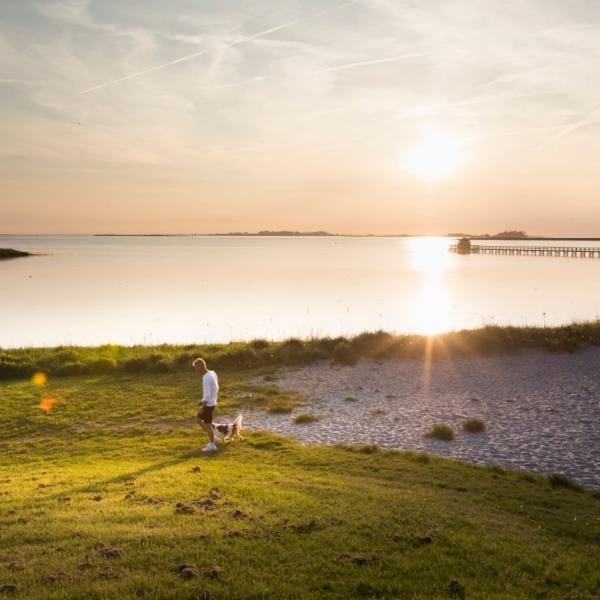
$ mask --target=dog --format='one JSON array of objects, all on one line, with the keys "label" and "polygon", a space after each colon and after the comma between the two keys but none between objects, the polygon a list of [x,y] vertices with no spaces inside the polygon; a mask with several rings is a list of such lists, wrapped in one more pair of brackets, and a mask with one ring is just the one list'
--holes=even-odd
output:
[{"label": "dog", "polygon": [[220,441],[232,441],[236,435],[242,442],[245,438],[241,435],[243,419],[243,415],[240,413],[232,423],[226,424],[213,423],[212,425],[215,436],[219,437]]}]

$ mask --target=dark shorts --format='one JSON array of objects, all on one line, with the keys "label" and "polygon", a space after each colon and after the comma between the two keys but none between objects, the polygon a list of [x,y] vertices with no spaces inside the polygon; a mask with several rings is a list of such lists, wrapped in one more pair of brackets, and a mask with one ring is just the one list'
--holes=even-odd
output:
[{"label": "dark shorts", "polygon": [[210,406],[202,405],[197,415],[197,417],[203,421],[208,424],[212,423],[212,417],[215,406]]}]

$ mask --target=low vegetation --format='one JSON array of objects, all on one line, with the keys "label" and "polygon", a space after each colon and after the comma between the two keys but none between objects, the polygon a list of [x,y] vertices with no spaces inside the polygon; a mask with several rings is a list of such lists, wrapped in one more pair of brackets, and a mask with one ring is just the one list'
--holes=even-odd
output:
[{"label": "low vegetation", "polygon": [[[581,347],[600,344],[600,321],[551,328],[490,326],[479,329],[452,332],[432,337],[413,335],[394,335],[384,332],[365,333],[349,338],[289,339],[280,343],[261,340],[225,344],[137,346],[115,346],[8,349],[0,350],[0,380],[29,378],[38,371],[54,376],[99,375],[114,372],[125,374],[184,372],[190,369],[191,360],[200,355],[205,357],[211,366],[219,369],[276,368],[281,366],[305,364],[319,360],[332,360],[343,365],[352,365],[362,358],[379,359],[422,359],[427,356],[434,360],[457,356],[483,355],[524,350],[532,348],[571,352]],[[266,378],[274,379],[272,374]]]},{"label": "low vegetation", "polygon": [[445,441],[452,441],[455,436],[454,431],[452,427],[446,424],[434,424],[424,435],[428,438],[433,438]]},{"label": "low vegetation", "polygon": [[[245,431],[246,441],[223,445],[215,455],[205,457],[198,449],[206,443],[193,419],[199,394],[198,379],[190,373],[124,373],[117,371],[102,375],[43,378],[0,384],[0,597],[25,599],[106,598],[214,599],[269,598],[498,598],[592,599],[600,592],[599,500],[591,492],[578,492],[551,479],[462,464],[419,452],[392,452],[373,446],[305,446],[265,432]],[[217,419],[269,396],[254,383],[263,375],[257,371],[221,372],[222,393]]]},{"label": "low vegetation", "polygon": [[305,424],[318,421],[320,417],[314,414],[306,413],[302,413],[295,416],[293,420],[297,424]]},{"label": "low vegetation", "polygon": [[463,425],[463,429],[467,432],[472,433],[478,433],[483,432],[487,429],[484,421],[480,419],[472,418],[473,419],[468,419],[464,421]]},{"label": "low vegetation", "polygon": [[583,491],[583,488],[577,483],[565,475],[561,473],[554,473],[548,477],[549,482],[552,487],[556,488],[560,487],[570,489],[576,491]]}]

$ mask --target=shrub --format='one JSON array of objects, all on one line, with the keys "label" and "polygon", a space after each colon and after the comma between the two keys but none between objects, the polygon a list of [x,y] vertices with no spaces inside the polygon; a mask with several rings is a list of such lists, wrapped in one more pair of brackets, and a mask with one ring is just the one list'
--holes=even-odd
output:
[{"label": "shrub", "polygon": [[355,397],[351,396],[347,396],[344,400],[347,402],[358,402],[358,399]]},{"label": "shrub", "polygon": [[63,365],[57,369],[56,374],[59,376],[71,376],[85,374],[87,370],[87,368],[85,364],[81,362],[68,362]]},{"label": "shrub", "polygon": [[270,342],[264,339],[255,339],[250,342],[251,346],[256,350],[263,350],[269,347],[270,343]]},{"label": "shrub", "polygon": [[339,341],[335,346],[333,350],[333,357],[334,361],[340,364],[348,366],[353,366],[358,362],[359,356],[349,343],[346,341]]},{"label": "shrub", "polygon": [[87,372],[90,374],[105,374],[109,373],[115,369],[117,365],[115,360],[110,358],[101,358],[90,362],[88,365]]},{"label": "shrub", "polygon": [[22,363],[0,360],[0,380],[5,380],[30,377],[39,370],[36,366],[28,363]]},{"label": "shrub", "polygon": [[386,412],[385,410],[381,408],[375,407],[376,408],[371,408],[369,411],[371,415],[376,416],[386,414]]},{"label": "shrub", "polygon": [[127,372],[134,373],[138,373],[144,371],[148,365],[148,361],[143,358],[133,358],[135,359],[130,359],[124,362],[122,365],[123,370]]},{"label": "shrub", "polygon": [[430,438],[434,438],[439,439],[445,441],[451,441],[455,438],[454,430],[449,425],[443,424],[436,424],[431,427],[431,429],[425,433],[425,437]]},{"label": "shrub", "polygon": [[553,473],[547,478],[552,488],[564,488],[579,492],[583,491],[583,487],[565,475],[561,473]]},{"label": "shrub", "polygon": [[486,426],[483,420],[477,419],[469,419],[463,422],[463,428],[464,430],[470,433],[477,433],[486,431]]},{"label": "shrub", "polygon": [[294,423],[299,424],[304,424],[314,422],[319,420],[319,417],[317,415],[306,413],[301,413],[303,414],[299,414],[294,417]]},{"label": "shrub", "polygon": [[268,407],[268,412],[278,414],[284,414],[291,413],[293,408],[292,406],[286,404],[280,403],[276,403]]}]

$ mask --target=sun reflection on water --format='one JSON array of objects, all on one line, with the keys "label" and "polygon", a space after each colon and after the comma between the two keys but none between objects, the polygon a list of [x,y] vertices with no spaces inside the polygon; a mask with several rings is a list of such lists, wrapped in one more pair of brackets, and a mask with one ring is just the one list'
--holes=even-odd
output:
[{"label": "sun reflection on water", "polygon": [[410,263],[411,267],[422,274],[422,282],[421,289],[416,292],[414,309],[413,313],[415,330],[426,335],[435,335],[452,329],[453,324],[448,305],[448,299],[444,283],[444,274],[450,262],[450,256],[448,250],[450,242],[445,238],[423,237],[409,240]]}]

